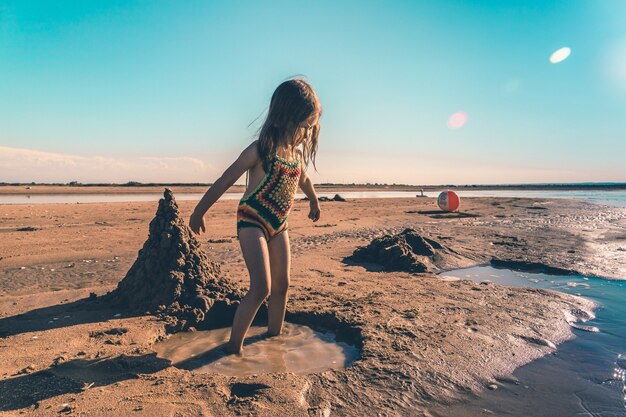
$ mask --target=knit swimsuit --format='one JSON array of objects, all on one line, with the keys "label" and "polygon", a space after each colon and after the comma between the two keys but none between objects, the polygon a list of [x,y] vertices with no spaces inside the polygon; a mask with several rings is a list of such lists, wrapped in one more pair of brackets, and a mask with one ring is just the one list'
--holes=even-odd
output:
[{"label": "knit swimsuit", "polygon": [[237,212],[237,237],[242,227],[256,227],[261,229],[267,241],[287,229],[287,218],[293,204],[301,173],[300,156],[294,162],[290,162],[276,154],[270,162],[268,171],[258,186],[247,196],[240,200]]}]

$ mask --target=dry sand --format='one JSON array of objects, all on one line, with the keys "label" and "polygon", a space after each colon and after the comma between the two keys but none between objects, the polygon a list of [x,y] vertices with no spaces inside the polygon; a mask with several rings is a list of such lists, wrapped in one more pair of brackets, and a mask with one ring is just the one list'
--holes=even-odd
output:
[{"label": "dry sand", "polygon": [[[592,309],[591,304],[580,298],[545,290],[517,289],[465,281],[445,281],[430,273],[384,272],[379,264],[359,264],[349,259],[357,246],[365,246],[375,238],[398,233],[409,227],[460,255],[448,259],[445,268],[468,266],[499,259],[505,264],[545,266],[590,274],[609,275],[624,269],[626,211],[565,200],[546,200],[480,198],[463,200],[463,213],[443,214],[437,211],[433,199],[368,199],[322,203],[322,219],[313,225],[307,218],[308,203],[297,201],[289,221],[293,255],[291,295],[286,320],[337,333],[338,338],[361,348],[361,358],[348,368],[309,375],[273,374],[237,378],[179,369],[154,356],[153,345],[166,336],[166,322],[154,316],[132,313],[95,298],[114,289],[127,272],[143,244],[156,209],[155,203],[60,204],[0,206],[0,410],[9,415],[132,415],[171,416],[175,415],[342,416],[428,416],[430,405],[462,400],[468,392],[479,392],[500,378],[506,378],[516,367],[553,351],[553,345],[573,337],[563,312]],[[247,286],[247,275],[235,235],[236,201],[219,201],[207,215],[207,234],[200,239],[207,256],[221,265],[221,275],[242,288]],[[178,203],[186,219],[195,202]],[[597,257],[605,246],[614,252]]]}]

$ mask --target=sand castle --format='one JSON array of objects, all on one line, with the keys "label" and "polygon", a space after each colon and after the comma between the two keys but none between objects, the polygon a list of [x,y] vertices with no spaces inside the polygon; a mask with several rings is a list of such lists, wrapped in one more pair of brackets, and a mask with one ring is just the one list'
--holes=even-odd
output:
[{"label": "sand castle", "polygon": [[402,271],[418,273],[423,272],[435,272],[456,259],[461,258],[457,253],[445,247],[435,240],[420,236],[414,229],[407,228],[399,234],[393,235],[387,235],[374,239],[369,245],[357,248],[350,259],[359,262],[368,262],[380,264],[385,271]]},{"label": "sand castle", "polygon": [[211,261],[202,250],[198,241],[181,217],[178,207],[171,190],[165,189],[164,196],[159,202],[158,209],[154,218],[149,225],[149,236],[134,263],[111,296],[116,301],[136,312],[145,312],[168,315],[177,319],[176,328],[180,329],[200,325],[207,327],[230,324],[231,319],[238,302],[242,295],[237,288],[226,279],[219,277],[220,271],[219,265]]}]

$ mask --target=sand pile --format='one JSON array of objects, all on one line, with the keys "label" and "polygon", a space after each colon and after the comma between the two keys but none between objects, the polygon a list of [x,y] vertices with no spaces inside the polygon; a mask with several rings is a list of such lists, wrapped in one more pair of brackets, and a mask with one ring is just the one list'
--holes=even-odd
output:
[{"label": "sand pile", "polygon": [[[339,202],[344,202],[347,200],[346,199],[338,194],[336,194],[331,198],[323,196],[319,197],[318,196],[318,201],[328,202],[332,201]],[[302,201],[309,201],[309,197],[304,197],[303,196]]]},{"label": "sand pile", "polygon": [[358,262],[366,262],[380,264],[387,271],[426,272],[436,272],[445,267],[458,264],[467,261],[455,251],[445,247],[435,240],[420,236],[414,229],[407,228],[399,234],[389,235],[374,239],[369,245],[357,248],[349,259]]},{"label": "sand pile", "polygon": [[157,212],[149,227],[149,236],[134,263],[111,296],[116,301],[137,312],[147,312],[168,315],[177,318],[176,328],[182,329],[202,323],[206,327],[229,324],[241,294],[237,288],[227,280],[219,277],[220,272],[219,265],[211,261],[202,250],[198,241],[181,217],[171,190],[165,188],[164,197],[160,200]]}]

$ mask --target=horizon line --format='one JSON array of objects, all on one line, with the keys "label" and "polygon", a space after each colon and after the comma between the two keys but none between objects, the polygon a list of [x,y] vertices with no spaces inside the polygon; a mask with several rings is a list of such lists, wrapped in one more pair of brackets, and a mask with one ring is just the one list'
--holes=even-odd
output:
[{"label": "horizon line", "polygon": [[[562,188],[567,187],[608,188],[626,188],[626,182],[617,182],[613,181],[605,182],[596,181],[592,182],[579,182],[565,183],[557,182],[535,183],[496,183],[458,184],[414,184],[392,183],[337,183],[327,182],[314,184],[319,187],[341,186],[346,187],[372,186],[377,187],[427,187],[431,188],[435,187],[439,188],[444,187],[488,187],[558,187]],[[0,186],[58,186],[81,187],[96,187],[100,186],[121,187],[144,187],[167,186],[210,186],[214,183],[166,183],[154,182],[144,183],[135,181],[131,181],[124,183],[82,183],[75,181],[70,182],[54,182],[48,183],[26,182],[0,182]],[[233,186],[241,186],[245,184],[233,184]]]}]

